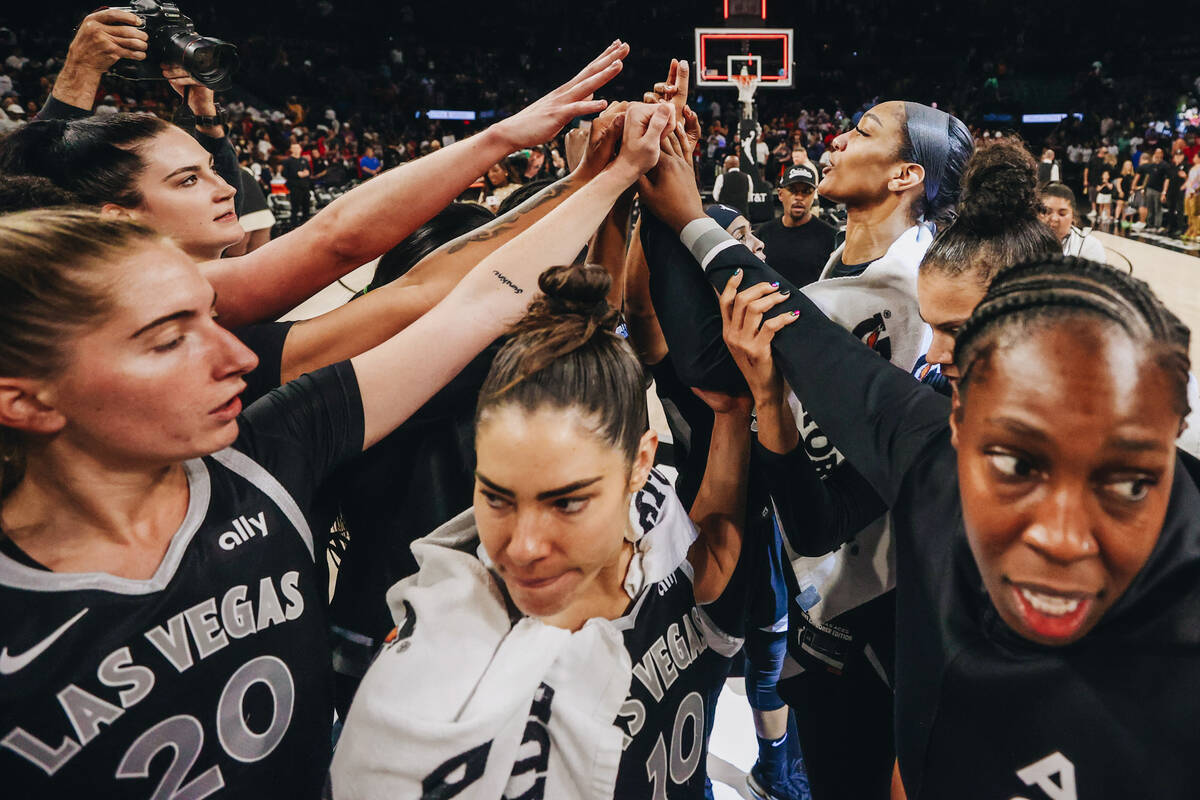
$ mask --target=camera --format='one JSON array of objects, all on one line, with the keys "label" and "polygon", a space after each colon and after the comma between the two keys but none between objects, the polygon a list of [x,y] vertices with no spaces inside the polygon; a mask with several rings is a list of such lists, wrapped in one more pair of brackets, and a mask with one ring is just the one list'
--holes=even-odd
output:
[{"label": "camera", "polygon": [[143,21],[142,29],[148,34],[147,58],[143,61],[119,59],[109,72],[113,75],[134,80],[163,80],[161,69],[162,64],[180,64],[201,84],[215,90],[226,90],[232,87],[232,75],[238,64],[237,48],[233,45],[219,39],[197,35],[192,19],[182,14],[176,4],[151,0],[133,0],[131,5],[117,8],[138,15]]}]

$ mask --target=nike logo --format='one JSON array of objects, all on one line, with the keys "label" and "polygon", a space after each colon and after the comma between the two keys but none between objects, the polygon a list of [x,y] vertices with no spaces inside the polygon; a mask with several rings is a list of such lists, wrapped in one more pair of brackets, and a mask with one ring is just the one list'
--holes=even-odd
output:
[{"label": "nike logo", "polygon": [[11,675],[21,670],[47,649],[73,625],[87,613],[89,609],[85,608],[40,642],[19,655],[10,655],[7,647],[0,651],[0,675]]}]

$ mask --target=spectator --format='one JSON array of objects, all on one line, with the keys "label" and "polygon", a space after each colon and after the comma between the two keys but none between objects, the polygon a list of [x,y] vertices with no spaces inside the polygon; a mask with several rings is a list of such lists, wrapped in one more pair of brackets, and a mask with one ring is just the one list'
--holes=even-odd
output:
[{"label": "spectator", "polygon": [[1054,150],[1048,148],[1043,151],[1041,160],[1038,167],[1038,188],[1041,189],[1047,184],[1053,182],[1062,182],[1060,163],[1055,159]]},{"label": "spectator", "polygon": [[724,172],[717,176],[713,189],[713,199],[717,202],[721,203],[737,210],[744,216],[749,218],[749,202],[753,184],[751,177],[739,169],[740,160],[737,155],[728,155],[724,161]]},{"label": "spectator", "polygon": [[14,98],[9,98],[0,114],[0,136],[20,127],[26,123],[26,113],[19,102]]},{"label": "spectator", "polygon": [[1083,189],[1089,204],[1088,218],[1097,216],[1097,196],[1101,173],[1106,167],[1103,149],[1098,147],[1091,154],[1084,169],[1083,178]]},{"label": "spectator", "polygon": [[1111,177],[1110,170],[1104,169],[1101,174],[1097,187],[1096,204],[1099,214],[1099,223],[1103,224],[1111,221],[1112,204],[1114,195],[1117,190]]},{"label": "spectator", "polygon": [[305,221],[311,214],[312,165],[308,159],[302,155],[302,148],[299,142],[293,142],[290,147],[288,157],[284,160],[282,172],[287,184],[291,209],[291,221],[293,225],[298,225]]},{"label": "spectator", "polygon": [[1076,256],[1101,263],[1107,263],[1103,245],[1092,235],[1084,233],[1074,225],[1076,202],[1074,192],[1063,183],[1050,183],[1042,190],[1041,199],[1043,207],[1042,219],[1050,228],[1062,245],[1064,255]]},{"label": "spectator", "polygon": [[506,159],[489,168],[483,179],[484,186],[478,200],[495,213],[506,197],[520,188],[521,184],[507,158]]},{"label": "spectator", "polygon": [[1179,146],[1172,149],[1171,163],[1167,169],[1167,176],[1164,186],[1163,194],[1165,209],[1169,214],[1170,223],[1168,227],[1168,235],[1175,236],[1183,235],[1188,226],[1184,211],[1184,185],[1188,178],[1189,171],[1182,139],[1177,139],[1176,142]]},{"label": "spectator", "polygon": [[1132,212],[1136,207],[1133,196],[1133,185],[1135,177],[1135,173],[1132,161],[1127,158],[1122,164],[1120,172],[1115,181],[1117,189],[1117,201],[1114,220],[1124,227],[1128,227],[1129,224],[1125,218],[1127,213]]},{"label": "spectator", "polygon": [[374,156],[374,149],[370,144],[365,147],[364,155],[359,160],[359,167],[360,173],[364,180],[374,177],[380,171],[381,165],[380,160]]},{"label": "spectator", "polygon": [[1185,199],[1185,211],[1189,225],[1183,237],[1186,240],[1195,240],[1200,239],[1200,149],[1197,150],[1192,157],[1192,164],[1184,187]]},{"label": "spectator", "polygon": [[[763,224],[754,229],[756,236],[763,241],[765,248],[765,260],[797,286],[804,286],[818,279],[834,249],[836,232],[833,227],[814,217],[812,213],[819,178],[815,167],[809,163],[790,166],[778,182],[778,196],[783,206],[783,217]],[[804,151],[799,148],[792,153]]]},{"label": "spectator", "polygon": [[1143,158],[1143,162],[1137,169],[1138,177],[1142,179],[1139,186],[1143,191],[1143,205],[1139,210],[1140,220],[1135,227],[1144,228],[1152,232],[1162,231],[1163,215],[1163,191],[1167,178],[1167,166],[1164,162],[1164,154],[1162,148],[1155,148],[1149,162]]}]

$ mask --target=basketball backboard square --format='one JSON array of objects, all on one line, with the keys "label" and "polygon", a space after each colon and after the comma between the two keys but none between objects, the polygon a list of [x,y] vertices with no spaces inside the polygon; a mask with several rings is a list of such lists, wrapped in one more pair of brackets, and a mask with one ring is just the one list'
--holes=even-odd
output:
[{"label": "basketball backboard square", "polygon": [[696,28],[695,33],[696,55],[696,87],[733,87],[735,78],[745,66],[748,73],[759,78],[759,87],[791,87],[793,83],[792,69],[794,29],[746,28]]}]

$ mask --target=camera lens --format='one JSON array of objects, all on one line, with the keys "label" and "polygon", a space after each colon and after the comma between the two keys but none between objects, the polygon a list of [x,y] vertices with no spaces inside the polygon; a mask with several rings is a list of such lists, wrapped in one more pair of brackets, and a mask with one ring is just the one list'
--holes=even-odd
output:
[{"label": "camera lens", "polygon": [[187,32],[172,36],[166,49],[172,54],[167,60],[181,64],[197,81],[210,88],[217,90],[224,90],[232,87],[232,75],[239,63],[236,47],[224,41]]}]

